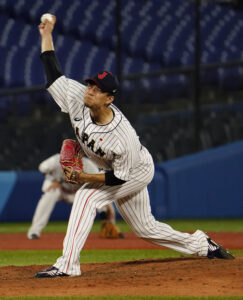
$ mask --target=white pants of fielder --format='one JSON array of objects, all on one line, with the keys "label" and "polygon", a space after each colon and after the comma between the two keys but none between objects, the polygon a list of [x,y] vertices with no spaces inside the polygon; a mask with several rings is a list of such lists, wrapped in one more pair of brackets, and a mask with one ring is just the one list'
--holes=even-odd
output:
[{"label": "white pants of fielder", "polygon": [[[75,194],[66,193],[61,190],[60,188],[55,188],[57,189],[52,189],[43,193],[37,205],[32,221],[32,223],[28,231],[27,236],[30,240],[33,233],[34,234],[40,237],[42,231],[46,226],[48,223],[51,215],[54,209],[57,202],[59,201],[63,201],[68,203],[72,205],[74,198]],[[97,210],[98,213],[105,212],[107,211],[107,207],[103,207]],[[112,205],[110,205],[109,208],[113,213],[114,209]],[[115,223],[115,218],[114,218],[110,220],[114,225]],[[115,216],[115,211],[114,214]]]},{"label": "white pants of fielder", "polygon": [[96,209],[114,201],[119,212],[124,219],[138,237],[158,245],[167,247],[186,254],[195,254],[201,256],[206,256],[208,249],[207,235],[198,229],[194,234],[184,233],[175,230],[167,224],[156,221],[151,212],[150,202],[147,188],[147,184],[152,180],[154,169],[151,167],[151,171],[140,176],[134,176],[135,179],[129,181],[119,186],[108,186],[101,184],[94,184],[88,183],[81,187],[76,193],[63,246],[63,255],[59,257],[54,265],[61,272],[74,276],[81,275],[80,262],[80,253],[91,229],[96,215]]},{"label": "white pants of fielder", "polygon": [[[61,187],[49,189],[52,183],[55,178],[47,174],[42,185],[42,190],[43,194],[39,200],[36,208],[34,214],[31,225],[27,233],[27,237],[30,239],[33,234],[34,234],[40,237],[42,231],[47,224],[54,209],[57,202],[59,201],[63,201],[70,204],[74,203],[75,192],[69,191],[71,192],[65,192]],[[99,171],[97,167],[89,158],[84,157],[82,158],[84,169],[87,173],[98,173]],[[107,207],[103,207],[96,211],[99,213],[107,211]],[[114,210],[112,205],[108,206],[113,213]],[[61,171],[61,166],[59,166],[59,158],[58,160],[58,166]],[[115,218],[111,220],[115,224]],[[48,162],[46,160],[46,165]]]},{"label": "white pants of fielder", "polygon": [[38,203],[33,217],[31,226],[29,229],[27,235],[30,239],[32,234],[37,234],[35,235],[40,236],[41,232],[48,222],[57,202],[65,200],[64,201],[69,203],[72,204],[74,199],[74,194],[71,194],[65,193],[59,188],[55,188],[57,189],[52,189],[43,193]]}]

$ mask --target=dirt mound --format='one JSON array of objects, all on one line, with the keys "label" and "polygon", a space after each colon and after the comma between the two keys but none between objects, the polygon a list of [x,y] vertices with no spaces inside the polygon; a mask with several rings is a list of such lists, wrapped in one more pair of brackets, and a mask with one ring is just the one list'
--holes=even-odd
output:
[{"label": "dirt mound", "polygon": [[96,263],[82,264],[82,276],[78,277],[67,277],[38,279],[33,277],[35,273],[49,266],[37,266],[17,267],[13,266],[0,268],[0,296],[15,296],[34,295],[38,296],[93,295],[189,295],[196,296],[225,295],[238,296],[243,295],[243,255],[238,255],[235,260],[221,260],[193,257],[143,260],[108,263]]}]

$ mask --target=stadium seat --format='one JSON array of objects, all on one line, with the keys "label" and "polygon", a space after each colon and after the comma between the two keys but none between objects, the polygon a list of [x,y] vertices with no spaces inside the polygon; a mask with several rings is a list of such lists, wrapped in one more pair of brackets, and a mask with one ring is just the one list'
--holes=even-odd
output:
[{"label": "stadium seat", "polygon": [[5,72],[5,86],[10,87],[25,86],[23,73],[24,73],[25,66],[27,57],[27,50],[29,49],[24,48],[24,49],[19,47],[15,45],[14,45],[9,48],[8,54],[6,55]]},{"label": "stadium seat", "polygon": [[26,51],[27,55],[26,61],[24,67],[22,71],[24,76],[24,84],[25,86],[29,86],[44,85],[45,81],[44,69],[41,63],[40,56],[40,46],[35,44]]}]

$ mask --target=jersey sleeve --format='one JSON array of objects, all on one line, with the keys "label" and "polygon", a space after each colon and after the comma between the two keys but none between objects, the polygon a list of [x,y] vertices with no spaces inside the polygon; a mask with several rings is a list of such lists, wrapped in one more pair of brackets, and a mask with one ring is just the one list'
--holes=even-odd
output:
[{"label": "jersey sleeve", "polygon": [[64,77],[66,76],[61,76],[50,85],[47,90],[61,109],[62,112],[68,113],[74,108],[75,104],[79,104],[83,103],[83,99],[86,87],[82,84],[77,81]]}]

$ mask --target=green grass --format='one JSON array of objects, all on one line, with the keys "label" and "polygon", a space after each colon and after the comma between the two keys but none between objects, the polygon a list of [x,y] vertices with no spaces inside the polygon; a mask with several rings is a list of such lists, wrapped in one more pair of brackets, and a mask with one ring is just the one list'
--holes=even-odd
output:
[{"label": "green grass", "polygon": [[[170,225],[174,228],[174,229],[187,232],[194,231],[198,229],[208,232],[212,231],[219,232],[224,232],[222,231],[231,232],[243,232],[243,219],[183,219],[185,220],[178,219],[173,220],[160,220]],[[30,222],[24,222],[22,223],[1,223],[0,229],[0,233],[26,233],[30,225]],[[55,222],[49,222],[49,223],[43,232],[66,232],[67,222],[62,222],[57,221]],[[129,226],[124,222],[119,220],[117,223],[122,232],[130,232],[131,230]],[[99,232],[101,224],[98,220],[93,224],[92,232]]]},{"label": "green grass", "polygon": [[[180,257],[181,254],[171,250],[156,249],[150,250],[131,249],[127,250],[122,249],[116,250],[98,250],[94,249],[92,250],[83,250],[81,254],[81,263],[87,263],[121,261],[138,259],[157,258],[176,257]],[[6,250],[1,250],[0,253],[1,260],[0,261],[0,266],[9,266],[7,265],[23,266],[37,264],[52,264],[61,254],[61,250]]]},{"label": "green grass", "polygon": [[117,295],[113,296],[80,296],[74,297],[76,296],[54,297],[43,297],[45,296],[39,297],[35,296],[15,297],[0,297],[1,300],[33,300],[76,300],[80,299],[85,300],[121,300],[125,299],[138,300],[157,300],[155,299],[162,300],[242,300],[243,298],[243,297],[239,296],[215,296],[203,297],[181,296],[120,296]]},{"label": "green grass", "polygon": [[[188,256],[168,249],[131,249],[127,250],[123,249],[113,250],[99,250],[93,249],[91,250],[83,250],[81,253],[81,257],[80,262],[83,263],[109,262],[120,261],[134,260],[145,259],[166,258],[171,257],[175,258],[177,257]],[[53,264],[56,260],[61,254],[61,250],[0,250],[0,267],[11,265],[19,266],[34,265],[44,265]],[[243,254],[243,250],[230,250],[234,254]]]}]

